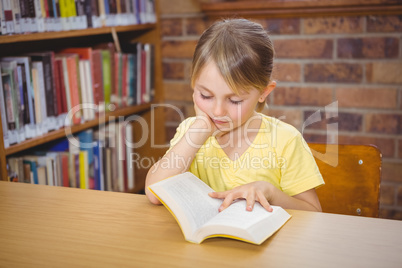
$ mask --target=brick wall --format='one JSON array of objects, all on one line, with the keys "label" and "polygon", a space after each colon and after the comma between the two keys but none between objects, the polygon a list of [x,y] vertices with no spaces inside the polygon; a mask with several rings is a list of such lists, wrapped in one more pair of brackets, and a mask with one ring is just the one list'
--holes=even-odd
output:
[{"label": "brick wall", "polygon": [[[265,113],[280,118],[298,128],[308,142],[325,142],[328,136],[330,141],[346,144],[374,144],[381,150],[383,157],[380,209],[380,217],[398,219],[402,218],[402,16],[364,16],[353,17],[300,18],[278,19],[253,19],[261,24],[269,31],[276,50],[275,68],[273,78],[278,82],[278,86],[268,99],[269,108]],[[189,85],[189,73],[193,50],[200,35],[211,23],[200,11],[198,0],[161,0],[162,45],[165,96],[166,102],[174,105],[182,110],[185,117],[194,115],[192,100],[192,91]],[[327,106],[337,100],[338,111],[337,117],[324,120],[303,127],[303,123],[310,115],[319,110],[325,119],[324,111],[331,113],[337,111]],[[168,139],[172,137],[182,118],[172,109],[168,109],[166,116]],[[338,132],[326,131],[327,123],[338,123]]]}]

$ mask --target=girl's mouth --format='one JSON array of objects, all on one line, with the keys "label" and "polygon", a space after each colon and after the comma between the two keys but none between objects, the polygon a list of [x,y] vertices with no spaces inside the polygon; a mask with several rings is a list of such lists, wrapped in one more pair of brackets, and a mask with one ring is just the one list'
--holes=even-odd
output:
[{"label": "girl's mouth", "polygon": [[227,121],[220,120],[214,119],[211,120],[215,123],[213,124],[219,125],[226,124],[229,122]]}]

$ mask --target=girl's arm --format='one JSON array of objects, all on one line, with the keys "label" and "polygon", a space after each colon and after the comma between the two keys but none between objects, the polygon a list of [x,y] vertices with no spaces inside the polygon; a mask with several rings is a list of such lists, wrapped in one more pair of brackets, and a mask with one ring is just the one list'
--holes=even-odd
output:
[{"label": "girl's arm", "polygon": [[196,154],[199,149],[211,135],[216,134],[217,130],[216,126],[212,123],[211,119],[194,104],[194,108],[196,112],[196,118],[194,122],[177,144],[172,147],[169,152],[164,155],[161,159],[152,166],[148,173],[146,178],[145,193],[150,201],[155,204],[160,204],[160,201],[148,190],[148,186],[161,180],[184,172],[188,170]]},{"label": "girl's arm", "polygon": [[221,211],[228,207],[235,199],[246,199],[247,203],[247,211],[252,211],[255,201],[259,202],[263,207],[269,211],[272,211],[271,205],[281,206],[282,208],[289,209],[303,210],[318,211],[322,211],[320,203],[314,188],[293,196],[289,196],[278,189],[270,183],[265,181],[258,181],[249,183],[224,192],[214,192],[210,193],[210,197],[224,199],[222,204],[219,210]]},{"label": "girl's arm", "polygon": [[148,190],[148,186],[161,180],[184,172],[188,170],[198,150],[208,138],[211,135],[205,125],[202,119],[197,118],[195,121],[178,143],[173,146],[168,153],[163,156],[159,161],[154,164],[148,172],[146,179],[145,192],[150,201],[155,204],[160,204],[160,201]]}]

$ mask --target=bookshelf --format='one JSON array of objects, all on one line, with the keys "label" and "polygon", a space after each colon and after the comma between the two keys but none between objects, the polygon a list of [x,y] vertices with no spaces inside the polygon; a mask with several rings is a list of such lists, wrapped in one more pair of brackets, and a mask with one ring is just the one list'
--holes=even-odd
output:
[{"label": "bookshelf", "polygon": [[[73,134],[87,129],[96,128],[100,125],[113,121],[122,116],[138,115],[142,117],[148,124],[149,129],[145,131],[142,127],[132,123],[134,128],[133,141],[137,140],[143,135],[151,133],[150,130],[154,133],[152,142],[148,140],[136,152],[142,157],[146,157],[155,159],[163,153],[162,150],[151,148],[152,144],[164,144],[165,140],[164,118],[163,109],[159,108],[154,109],[153,104],[162,103],[164,99],[163,95],[162,80],[161,51],[158,0],[155,3],[156,19],[155,23],[138,24],[134,25],[110,27],[93,28],[78,30],[8,35],[0,35],[0,57],[13,56],[17,56],[32,52],[37,52],[49,50],[53,51],[57,51],[61,49],[73,47],[93,47],[100,43],[116,42],[116,36],[119,44],[140,42],[153,44],[154,48],[154,97],[151,103],[142,104],[119,108],[113,111],[104,113],[93,119],[80,124],[68,127],[68,132]],[[37,147],[62,138],[66,136],[66,129],[62,128],[9,146],[5,149],[0,117],[0,180],[7,181],[7,158],[20,154],[28,153]],[[145,185],[145,176],[148,168],[135,169],[135,185],[134,192],[141,191]],[[158,122],[152,124],[151,120],[157,118]]]}]

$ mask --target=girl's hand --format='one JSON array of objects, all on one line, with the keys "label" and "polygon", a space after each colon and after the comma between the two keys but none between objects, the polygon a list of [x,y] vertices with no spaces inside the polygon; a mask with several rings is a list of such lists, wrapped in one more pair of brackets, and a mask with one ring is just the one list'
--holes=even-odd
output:
[{"label": "girl's hand", "polygon": [[196,115],[196,121],[193,126],[195,125],[204,131],[208,131],[210,133],[210,137],[212,135],[216,135],[219,131],[216,126],[212,121],[210,117],[197,106],[195,99],[195,93],[193,93],[193,98],[194,108]]},{"label": "girl's hand", "polygon": [[246,199],[247,206],[246,209],[248,211],[252,211],[256,200],[258,202],[268,211],[270,212],[274,211],[268,201],[271,195],[271,190],[272,185],[268,182],[262,181],[256,181],[254,182],[239,186],[231,190],[226,191],[222,192],[213,192],[209,193],[209,196],[215,198],[224,199],[220,208],[219,209],[220,212],[227,208],[234,200],[239,199]]}]

